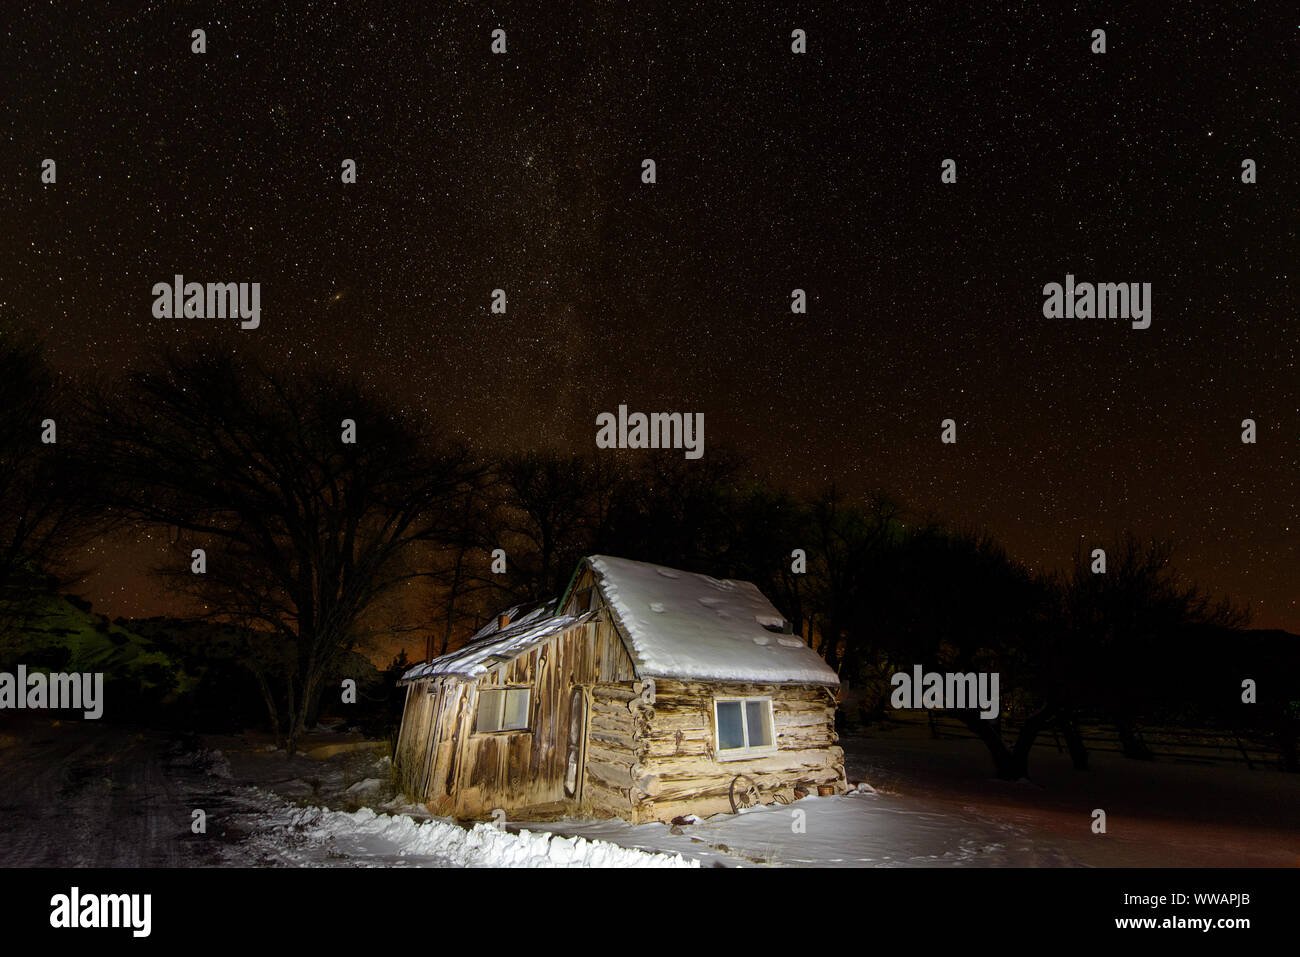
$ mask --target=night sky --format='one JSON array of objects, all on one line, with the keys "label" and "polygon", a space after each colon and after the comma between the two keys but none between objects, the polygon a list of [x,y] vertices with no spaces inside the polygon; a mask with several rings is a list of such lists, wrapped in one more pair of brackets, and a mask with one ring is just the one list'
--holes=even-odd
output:
[{"label": "night sky", "polygon": [[[486,452],[543,447],[592,451],[597,413],[616,410],[704,412],[707,449],[735,448],[776,479],[804,488],[889,489],[918,511],[991,531],[1028,564],[1049,568],[1127,528],[1176,540],[1185,573],[1254,607],[1256,625],[1300,631],[1300,378],[1297,374],[1300,12],[1290,4],[1015,4],[825,3],[776,7],[715,3],[387,4],[147,4],[133,17],[85,21],[82,8],[7,6],[0,47],[4,128],[0,143],[0,321],[38,330],[61,373],[117,376],[173,344],[245,352],[271,365],[351,369]],[[146,568],[163,557],[163,542],[112,540],[91,549],[99,568],[82,590],[109,614],[152,614],[168,606]],[[242,332],[237,320],[153,319],[151,286],[179,274],[199,282],[261,282],[261,328]],[[1120,319],[1044,319],[1043,284],[1077,281],[1152,283],[1153,325],[1139,332]],[[1241,419],[1258,421],[1258,445],[1241,444]],[[957,445],[940,444],[942,418],[958,421]],[[489,313],[492,289],[506,289],[507,315]],[[807,315],[790,313],[792,289],[808,291]],[[57,160],[57,184],[41,185],[41,160]],[[344,158],[357,160],[358,183],[339,182]],[[507,31],[507,54],[490,53],[492,29]],[[792,29],[807,30],[808,53],[791,53]],[[207,31],[207,54],[191,53],[192,29]],[[940,183],[943,159],[957,160],[957,183]],[[642,159],[656,160],[658,183],[641,183]],[[1242,159],[1256,160],[1258,183],[1241,183]],[[1106,30],[1107,53],[1090,52],[1094,28]]]}]

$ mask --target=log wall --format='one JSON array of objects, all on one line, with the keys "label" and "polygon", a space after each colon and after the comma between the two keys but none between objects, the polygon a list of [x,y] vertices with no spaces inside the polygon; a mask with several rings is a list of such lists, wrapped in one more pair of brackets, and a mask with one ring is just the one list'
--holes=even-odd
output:
[{"label": "log wall", "polygon": [[648,721],[643,709],[637,707],[639,682],[595,685],[591,690],[584,793],[587,801],[594,811],[629,819],[634,819],[635,806],[640,794],[638,783],[641,763],[645,756],[645,744]]},{"label": "log wall", "polygon": [[[791,801],[795,785],[833,785],[839,794],[846,790],[843,752],[834,729],[834,691],[821,686],[689,681],[656,679],[655,703],[644,711],[646,727],[641,742],[643,754],[636,771],[639,794],[636,801],[635,821],[670,820],[677,815],[693,813],[703,816],[731,810],[730,790],[733,779],[742,774],[750,778],[770,801],[777,794]],[[715,697],[771,697],[773,704],[774,753],[744,759],[720,761],[716,760],[713,703]]]}]

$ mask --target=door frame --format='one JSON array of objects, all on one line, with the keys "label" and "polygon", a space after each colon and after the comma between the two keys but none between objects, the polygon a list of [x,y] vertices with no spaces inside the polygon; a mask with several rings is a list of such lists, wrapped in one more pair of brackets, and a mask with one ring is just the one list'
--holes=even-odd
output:
[{"label": "door frame", "polygon": [[[584,685],[575,685],[570,693],[569,724],[566,734],[566,757],[562,788],[565,799],[578,803],[582,801],[585,779],[585,768],[589,727],[590,689]],[[573,793],[569,793],[568,783],[570,758],[574,756],[576,743],[576,766]],[[573,742],[576,727],[579,740]]]}]

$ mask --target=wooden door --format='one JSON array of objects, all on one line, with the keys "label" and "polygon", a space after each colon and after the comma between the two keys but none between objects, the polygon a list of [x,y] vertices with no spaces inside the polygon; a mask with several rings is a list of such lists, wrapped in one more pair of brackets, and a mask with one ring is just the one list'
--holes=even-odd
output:
[{"label": "wooden door", "polygon": [[570,717],[568,737],[564,790],[565,796],[576,801],[580,801],[585,767],[585,750],[587,715],[587,700],[585,688],[577,685],[571,693],[569,712]]}]

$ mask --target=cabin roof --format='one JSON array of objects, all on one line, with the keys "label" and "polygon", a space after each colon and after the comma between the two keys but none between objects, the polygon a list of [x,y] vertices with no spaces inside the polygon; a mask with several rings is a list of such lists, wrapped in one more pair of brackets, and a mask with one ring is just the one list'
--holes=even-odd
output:
[{"label": "cabin roof", "polygon": [[469,643],[480,641],[503,631],[499,624],[501,617],[507,618],[507,629],[550,617],[558,610],[559,598],[552,598],[547,600],[519,604],[506,609],[491,617],[471,638]]},{"label": "cabin roof", "polygon": [[[565,593],[571,592],[583,566],[589,567],[630,653],[637,675],[681,679],[839,685],[838,675],[799,636],[783,633],[785,619],[752,582],[722,579],[626,559],[596,555],[584,559]],[[402,677],[402,682],[438,675],[477,677],[527,651],[553,635],[590,619],[594,612],[577,615],[556,615],[563,602],[555,600],[514,607],[503,612],[511,622],[502,630],[497,615],[462,648],[411,668]]]},{"label": "cabin roof", "polygon": [[668,678],[839,685],[837,674],[799,636],[781,633],[786,620],[752,582],[722,579],[626,559],[596,555],[583,560],[594,572],[596,583],[628,641],[638,674]]},{"label": "cabin roof", "polygon": [[518,656],[553,635],[583,622],[591,616],[553,616],[554,603],[549,603],[552,612],[549,617],[529,615],[525,620],[508,626],[484,638],[477,638],[458,650],[414,666],[404,673],[401,680],[405,682],[438,675],[459,675],[467,677],[479,677],[497,666]]}]

